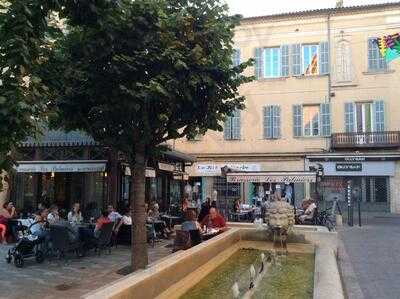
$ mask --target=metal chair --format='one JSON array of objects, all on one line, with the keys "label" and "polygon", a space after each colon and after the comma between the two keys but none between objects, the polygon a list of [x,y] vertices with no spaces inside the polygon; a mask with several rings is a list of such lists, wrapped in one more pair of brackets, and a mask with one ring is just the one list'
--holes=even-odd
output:
[{"label": "metal chair", "polygon": [[113,231],[114,224],[115,223],[111,222],[102,225],[99,236],[96,240],[95,245],[95,251],[97,251],[99,256],[100,255],[102,250],[108,248],[109,253],[111,253],[111,248],[112,244],[111,240]]},{"label": "metal chair", "polygon": [[52,248],[58,252],[58,258],[60,259],[63,257],[65,257],[67,252],[74,251],[79,258],[83,255],[82,244],[79,240],[71,240],[70,233],[71,233],[67,227],[59,225],[50,225],[50,233]]}]

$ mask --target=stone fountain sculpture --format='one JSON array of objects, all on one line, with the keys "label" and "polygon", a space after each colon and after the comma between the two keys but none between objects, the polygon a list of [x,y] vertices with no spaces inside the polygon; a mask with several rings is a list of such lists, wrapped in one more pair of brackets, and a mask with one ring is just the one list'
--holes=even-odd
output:
[{"label": "stone fountain sculpture", "polygon": [[279,195],[275,195],[274,200],[266,211],[265,219],[264,220],[267,224],[269,233],[272,233],[273,239],[274,247],[277,247],[278,241],[282,249],[287,250],[287,238],[288,234],[292,229],[295,222],[294,212],[294,208],[290,204],[285,201],[283,201]]}]

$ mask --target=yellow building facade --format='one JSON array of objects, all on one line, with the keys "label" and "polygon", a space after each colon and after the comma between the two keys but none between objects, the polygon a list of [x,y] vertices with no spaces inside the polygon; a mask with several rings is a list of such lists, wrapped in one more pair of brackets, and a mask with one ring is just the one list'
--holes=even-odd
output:
[{"label": "yellow building facade", "polygon": [[254,58],[255,66],[245,71],[247,75],[255,75],[256,79],[240,88],[240,93],[246,97],[246,108],[229,117],[224,125],[224,132],[209,131],[206,135],[190,141],[183,139],[174,141],[175,149],[194,155],[198,160],[189,170],[192,184],[197,185],[201,197],[223,197],[228,200],[236,198],[251,202],[255,196],[271,193],[280,188],[284,192],[288,184],[255,184],[251,183],[229,184],[220,175],[220,168],[227,165],[235,169],[272,172],[307,171],[314,166],[324,167],[324,178],[318,187],[308,183],[292,183],[289,191],[292,201],[298,204],[304,197],[316,195],[323,200],[348,200],[347,187],[351,185],[354,197],[361,200],[365,210],[400,212],[400,134],[400,59],[387,63],[379,56],[379,50],[373,38],[400,32],[400,3],[390,4],[328,9],[249,18],[242,20],[235,33],[236,63]]}]

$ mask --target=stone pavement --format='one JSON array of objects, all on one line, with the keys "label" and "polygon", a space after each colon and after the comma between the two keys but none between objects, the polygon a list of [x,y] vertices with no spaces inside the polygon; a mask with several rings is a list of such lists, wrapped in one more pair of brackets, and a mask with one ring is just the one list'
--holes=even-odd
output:
[{"label": "stone pavement", "polygon": [[[32,259],[26,260],[24,268],[20,269],[16,268],[13,264],[7,264],[4,258],[9,247],[0,245],[0,299],[32,299],[39,298],[43,299],[62,298],[78,298],[92,290],[100,287],[122,277],[116,271],[128,265],[130,260],[130,248],[123,246],[113,249],[111,255],[105,252],[98,256],[92,252],[85,257],[78,259],[71,253],[66,261],[52,260],[47,260],[42,264],[38,264]],[[149,247],[149,257],[150,263],[166,256],[172,252],[170,247],[165,246],[173,241],[163,241],[156,244],[155,248]]]},{"label": "stone pavement", "polygon": [[356,299],[360,298],[373,299],[395,299],[400,298],[400,285],[399,281],[400,267],[400,216],[387,214],[384,216],[376,216],[372,215],[363,220],[363,224],[361,228],[357,226],[351,227],[345,225],[342,229],[338,229],[341,244],[339,247],[339,265],[341,269],[344,285],[349,299]]}]

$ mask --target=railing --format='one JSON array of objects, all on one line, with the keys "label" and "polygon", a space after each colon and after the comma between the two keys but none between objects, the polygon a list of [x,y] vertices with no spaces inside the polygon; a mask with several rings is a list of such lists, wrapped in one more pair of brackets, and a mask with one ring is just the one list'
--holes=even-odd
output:
[{"label": "railing", "polygon": [[364,132],[344,133],[336,133],[332,134],[332,148],[387,148],[400,147],[400,131],[386,131],[384,132],[370,132],[362,133]]}]

